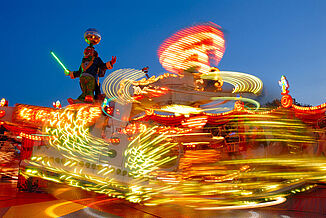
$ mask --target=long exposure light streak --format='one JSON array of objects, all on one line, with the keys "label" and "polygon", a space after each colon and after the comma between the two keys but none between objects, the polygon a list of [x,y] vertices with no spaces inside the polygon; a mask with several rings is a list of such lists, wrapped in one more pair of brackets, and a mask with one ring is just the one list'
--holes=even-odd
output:
[{"label": "long exposure light streak", "polygon": [[100,107],[91,107],[87,105],[86,106],[82,106],[77,109],[73,108],[68,108],[60,111],[61,120],[53,127],[51,124],[51,120],[49,120],[48,124],[45,124],[44,131],[45,133],[50,135],[48,142],[52,146],[58,150],[62,152],[63,155],[74,160],[94,160],[98,161],[98,156],[108,151],[109,144],[105,140],[91,136],[89,133],[89,124],[95,119],[99,117],[101,113]]},{"label": "long exposure light streak", "polygon": [[261,203],[252,202],[251,204],[250,200],[247,205],[231,206],[227,206],[209,207],[204,207],[194,208],[197,210],[225,210],[240,209],[244,209],[257,208],[271,206],[277,205],[285,202],[286,200],[286,198],[282,197],[276,197],[278,198],[271,200],[273,201]]},{"label": "long exposure light streak", "polygon": [[[102,105],[85,103],[70,105],[63,109],[57,109],[16,104],[13,114],[13,122],[24,127],[13,127],[22,143],[22,151],[27,150],[27,158],[23,160],[20,175],[27,180],[26,184],[45,180],[70,186],[150,206],[164,204],[176,204],[185,205],[200,210],[244,209],[270,206],[285,202],[288,196],[314,188],[314,184],[326,182],[326,163],[323,148],[325,142],[322,128],[326,107],[326,103],[315,107],[304,107],[293,105],[292,97],[283,92],[280,108],[270,110],[260,109],[260,103],[252,99],[241,97],[229,97],[239,93],[260,95],[264,85],[259,78],[245,73],[214,70],[210,64],[218,64],[223,56],[225,49],[224,33],[220,27],[212,23],[208,23],[183,29],[166,40],[160,47],[158,52],[160,64],[171,73],[150,77],[141,70],[129,69],[116,70],[105,78],[102,87],[106,97]],[[228,112],[216,114],[218,110],[227,109],[219,106],[228,102],[235,104]],[[16,154],[0,153],[0,158],[5,163]],[[65,205],[65,203],[48,208],[48,215],[56,216],[54,209]],[[5,169],[0,169],[0,175],[9,175]],[[318,149],[320,157],[313,156]],[[123,121],[116,117],[124,115]],[[232,93],[227,89],[233,85]],[[157,114],[156,110],[167,114]],[[307,119],[300,118],[307,115]],[[29,125],[33,132],[29,132]]]},{"label": "long exposure light streak", "polygon": [[185,114],[185,115],[201,113],[203,111],[199,108],[193,107],[185,105],[167,105],[162,107],[160,108],[162,109],[156,109],[156,111],[160,111],[173,113],[178,114]]},{"label": "long exposure light streak", "polygon": [[171,77],[175,78],[179,77],[178,75],[169,73],[165,73],[163,74],[162,74],[156,77],[154,74],[152,77],[151,77],[147,79],[146,78],[142,78],[141,80],[136,81],[132,81],[131,83],[136,86],[142,85],[142,86],[151,84],[152,83],[156,82],[162,79]]},{"label": "long exposure light streak", "polygon": [[210,99],[215,100],[228,100],[241,101],[250,103],[255,105],[256,107],[256,109],[254,110],[258,110],[260,106],[260,103],[254,100],[249,98],[239,97],[213,97]]},{"label": "long exposure light streak", "polygon": [[[81,115],[85,115],[83,112],[87,106],[81,106],[78,108],[61,110],[60,112],[68,119],[57,123],[55,127],[48,126],[44,127],[46,134],[53,136],[48,139],[51,146],[60,152],[61,158],[57,157],[50,157],[45,154],[41,156],[32,156],[30,160],[25,160],[29,165],[22,174],[25,177],[37,177],[58,183],[65,183],[71,186],[78,187],[83,189],[121,198],[137,203],[146,200],[150,199],[155,192],[141,185],[136,185],[146,179],[151,178],[150,173],[176,159],[175,155],[169,156],[170,149],[177,144],[168,142],[167,143],[165,133],[156,136],[156,127],[146,130],[130,143],[126,152],[126,166],[129,170],[128,171],[107,165],[107,161],[100,161],[99,156],[104,153],[111,153],[108,149],[111,145],[99,138],[92,136],[89,132],[89,122],[78,119]],[[134,182],[130,186],[115,179],[113,175],[116,174],[132,178],[138,178],[138,182]]]},{"label": "long exposure light streak", "polygon": [[247,92],[251,93],[258,94],[262,91],[263,85],[262,81],[257,77],[249,74],[239,72],[227,71],[219,71],[217,72],[208,72],[202,75],[201,78],[204,79],[214,80],[217,76],[218,74],[222,78],[224,82],[228,83],[234,86],[234,89],[232,93],[243,93]]},{"label": "long exposure light streak", "polygon": [[201,73],[205,73],[209,71],[210,67],[210,61],[213,61],[217,65],[223,56],[225,49],[225,44],[224,35],[220,27],[213,23],[208,23],[206,24],[198,25],[181,30],[166,40],[160,47],[158,52],[160,64],[167,70],[179,74],[186,70],[193,69]]},{"label": "long exposure light streak", "polygon": [[148,177],[150,176],[149,172],[151,172],[157,169],[162,165],[172,161],[177,158],[174,156],[166,156],[170,151],[171,147],[172,148],[178,145],[176,143],[164,142],[167,137],[166,137],[164,133],[157,136],[154,135],[157,125],[140,134],[129,144],[128,148],[125,152],[125,156],[126,160],[125,165],[135,177]]},{"label": "long exposure light streak", "polygon": [[[201,155],[189,154],[181,160],[181,170],[178,174],[184,175],[182,180],[177,174],[170,173],[165,180],[166,174],[158,172],[157,177],[165,181],[170,185],[170,189],[159,193],[152,199],[145,203],[151,205],[155,205],[163,203],[176,203],[182,205],[187,205],[201,210],[206,209],[214,210],[230,208],[229,209],[253,208],[274,205],[284,202],[288,196],[294,193],[308,190],[314,186],[309,184],[318,181],[325,181],[325,159],[303,158],[296,159],[292,158],[246,159],[242,160],[219,161],[215,160],[218,154],[213,150],[208,150],[204,151],[195,151],[203,154]],[[205,184],[201,181],[205,179]]]},{"label": "long exposure light streak", "polygon": [[137,80],[145,76],[145,73],[140,70],[130,69],[120,69],[115,71],[106,77],[102,85],[102,89],[106,96],[110,99],[124,105],[125,104],[133,102],[134,100],[133,101],[131,90],[132,82]]}]

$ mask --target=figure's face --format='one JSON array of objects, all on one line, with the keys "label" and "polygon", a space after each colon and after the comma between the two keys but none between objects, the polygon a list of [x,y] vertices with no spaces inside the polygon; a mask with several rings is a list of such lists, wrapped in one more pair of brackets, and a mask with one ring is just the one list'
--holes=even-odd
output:
[{"label": "figure's face", "polygon": [[84,57],[87,58],[91,56],[94,56],[94,48],[87,47],[84,51]]}]

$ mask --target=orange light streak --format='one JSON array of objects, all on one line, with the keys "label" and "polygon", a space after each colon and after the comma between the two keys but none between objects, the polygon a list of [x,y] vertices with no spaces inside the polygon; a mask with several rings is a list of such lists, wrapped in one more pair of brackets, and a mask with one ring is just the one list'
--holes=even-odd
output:
[{"label": "orange light streak", "polygon": [[15,121],[29,124],[35,126],[41,126],[47,123],[47,125],[53,127],[57,126],[59,122],[70,122],[71,118],[75,116],[77,120],[86,124],[87,125],[92,125],[95,121],[101,114],[101,107],[97,106],[85,104],[85,106],[80,107],[72,106],[68,106],[66,110],[61,110],[50,108],[35,106],[19,104],[15,108],[15,112],[16,116],[14,116]]}]

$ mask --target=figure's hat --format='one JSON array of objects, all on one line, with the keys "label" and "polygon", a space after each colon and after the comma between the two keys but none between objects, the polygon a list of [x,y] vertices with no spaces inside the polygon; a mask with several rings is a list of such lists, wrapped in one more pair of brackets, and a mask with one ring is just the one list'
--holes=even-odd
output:
[{"label": "figure's hat", "polygon": [[99,32],[94,28],[89,28],[85,31],[84,36],[85,40],[88,44],[92,46],[93,45],[95,45],[99,43],[101,39],[101,36]]}]

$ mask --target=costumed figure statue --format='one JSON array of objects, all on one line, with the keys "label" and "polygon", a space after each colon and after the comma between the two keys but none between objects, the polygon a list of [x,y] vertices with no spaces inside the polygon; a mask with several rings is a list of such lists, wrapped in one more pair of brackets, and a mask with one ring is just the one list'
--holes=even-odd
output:
[{"label": "costumed figure statue", "polygon": [[4,98],[2,98],[0,102],[0,107],[3,107],[8,106],[8,101]]},{"label": "costumed figure statue", "polygon": [[283,75],[282,74],[281,80],[279,82],[279,87],[280,85],[282,89],[282,93],[280,94],[285,95],[289,93],[288,88],[289,88],[289,84],[285,76]]},{"label": "costumed figure statue", "polygon": [[61,103],[58,99],[56,102],[53,102],[53,107],[57,109],[61,109],[62,108]]},{"label": "costumed figure statue", "polygon": [[69,74],[72,79],[80,77],[80,85],[82,93],[77,100],[72,99],[68,99],[68,103],[89,102],[93,102],[95,98],[100,95],[100,90],[99,77],[104,77],[106,69],[112,69],[114,64],[116,63],[116,57],[113,55],[111,61],[104,63],[98,55],[93,46],[99,43],[101,39],[101,37],[97,30],[92,27],[85,32],[84,36],[85,40],[89,45],[84,51],[84,56],[80,67],[78,71],[69,71]]}]

